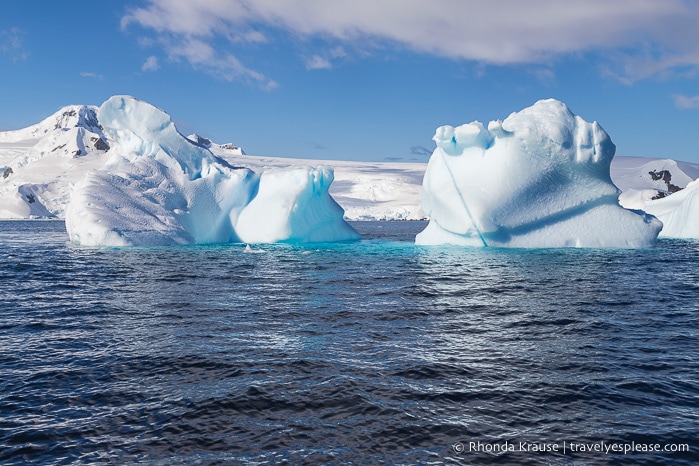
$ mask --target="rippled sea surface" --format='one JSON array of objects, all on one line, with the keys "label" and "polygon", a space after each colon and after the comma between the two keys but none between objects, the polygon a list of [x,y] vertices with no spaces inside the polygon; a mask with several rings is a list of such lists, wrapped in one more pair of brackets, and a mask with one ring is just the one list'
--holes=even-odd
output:
[{"label": "rippled sea surface", "polygon": [[[358,243],[304,246],[274,245],[257,247],[265,252],[245,253],[243,245],[121,250],[76,248],[68,244],[63,222],[0,221],[0,463],[288,464],[697,464],[699,452],[699,241],[660,241],[655,248],[639,250],[513,250],[416,247],[411,243],[422,222],[355,222],[364,239]],[[627,453],[579,450],[611,447],[636,449]],[[687,451],[637,451],[648,446]]]}]

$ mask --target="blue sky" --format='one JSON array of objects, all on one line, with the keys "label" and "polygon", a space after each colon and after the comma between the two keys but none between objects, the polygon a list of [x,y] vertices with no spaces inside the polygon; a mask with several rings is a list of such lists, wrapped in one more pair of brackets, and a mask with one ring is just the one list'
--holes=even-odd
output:
[{"label": "blue sky", "polygon": [[350,2],[319,0],[168,0],[30,2],[25,0],[1,0],[0,9],[0,131],[32,125],[67,104],[100,104],[113,94],[130,94],[168,111],[184,134],[197,132],[220,143],[232,142],[243,147],[248,154],[321,159],[426,161],[435,144],[430,140],[437,126],[500,119],[543,98],[559,98],[587,121],[598,120],[617,144],[617,155],[665,157],[699,163],[699,27],[699,1],[605,0],[570,1],[552,0],[471,2],[462,0],[357,0]]}]

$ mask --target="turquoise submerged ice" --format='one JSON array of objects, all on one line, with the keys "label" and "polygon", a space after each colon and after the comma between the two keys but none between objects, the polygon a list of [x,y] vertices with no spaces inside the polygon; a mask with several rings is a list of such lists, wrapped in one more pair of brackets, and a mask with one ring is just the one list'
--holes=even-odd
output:
[{"label": "turquoise submerged ice", "polygon": [[106,101],[98,110],[98,117],[110,142],[112,155],[103,168],[86,173],[72,189],[70,202],[66,211],[66,226],[71,242],[91,246],[150,246],[236,242],[259,243],[284,242],[321,242],[357,239],[359,235],[343,219],[343,210],[327,192],[333,180],[333,170],[327,167],[299,167],[266,171],[260,175],[246,168],[234,167],[181,135],[168,115],[158,108],[129,96],[115,96]]},{"label": "turquoise submerged ice", "polygon": [[430,159],[423,183],[422,209],[431,219],[425,230],[417,235],[415,243],[424,245],[447,244],[504,247],[601,247],[624,248],[649,246],[655,241],[663,224],[654,217],[643,213],[622,208],[618,202],[619,191],[610,179],[610,164],[616,149],[608,135],[597,122],[589,123],[574,114],[561,102],[552,99],[541,101],[500,121],[492,121],[486,127],[478,121],[457,127],[445,126],[438,128],[434,137],[437,147]]}]

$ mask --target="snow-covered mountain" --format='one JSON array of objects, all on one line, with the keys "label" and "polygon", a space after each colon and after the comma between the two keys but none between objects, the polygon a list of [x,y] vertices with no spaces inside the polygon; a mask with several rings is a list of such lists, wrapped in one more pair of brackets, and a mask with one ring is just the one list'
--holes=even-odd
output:
[{"label": "snow-covered mountain", "polygon": [[680,162],[669,159],[651,159],[636,157],[617,157],[612,162],[611,172],[613,180],[622,192],[620,202],[628,208],[635,208],[640,209],[649,201],[663,198],[683,189],[691,182],[699,177],[699,164]]},{"label": "snow-covered mountain", "polygon": [[109,145],[96,116],[96,106],[69,106],[63,108],[41,122],[30,127],[14,131],[0,132],[0,217],[5,218],[62,217],[69,198],[69,185],[78,179],[89,169],[98,167],[103,163],[104,155],[109,149]]},{"label": "snow-covered mountain", "polygon": [[[63,108],[40,123],[20,130],[0,132],[0,218],[64,218],[72,184],[76,183],[89,170],[102,168],[110,155],[110,142],[103,132],[94,106],[69,106]],[[217,144],[200,135],[190,135],[188,139],[208,149],[216,156],[231,165],[248,167],[259,173],[268,169],[321,164],[331,166],[335,169],[335,178],[329,192],[345,210],[345,218],[352,220],[391,219],[422,219],[426,217],[421,208],[422,183],[427,163],[327,161],[251,156],[233,144]],[[699,164],[671,160],[616,156],[612,161],[611,170],[612,181],[623,191],[619,201],[627,208],[645,209],[647,204],[658,202],[651,199],[666,196],[670,199],[678,188],[684,188],[693,180],[699,178]]]},{"label": "snow-covered mountain", "polygon": [[187,139],[197,144],[210,150],[225,154],[234,156],[236,155],[240,156],[242,155],[246,155],[243,149],[231,143],[219,144],[214,143],[209,139],[195,133],[188,136],[187,135]]},{"label": "snow-covered mountain", "polygon": [[616,184],[623,191],[619,198],[619,203],[625,208],[645,211],[659,218],[664,224],[659,236],[678,238],[699,238],[699,181],[699,164],[680,162],[669,159],[658,159],[654,160],[632,157],[622,157],[612,163],[612,175]]}]

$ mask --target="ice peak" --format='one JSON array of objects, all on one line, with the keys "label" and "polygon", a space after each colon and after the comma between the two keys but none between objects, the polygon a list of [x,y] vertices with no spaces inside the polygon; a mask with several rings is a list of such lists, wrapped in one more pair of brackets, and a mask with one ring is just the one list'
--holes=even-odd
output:
[{"label": "ice peak", "polygon": [[118,152],[132,162],[141,157],[149,157],[167,163],[177,162],[184,173],[188,174],[191,180],[201,176],[202,170],[207,170],[216,159],[209,150],[192,142],[179,132],[171,118],[166,112],[146,102],[127,95],[118,95],[110,98],[102,104],[97,113],[98,118],[104,128],[104,132],[110,141],[114,141],[119,145]]}]

